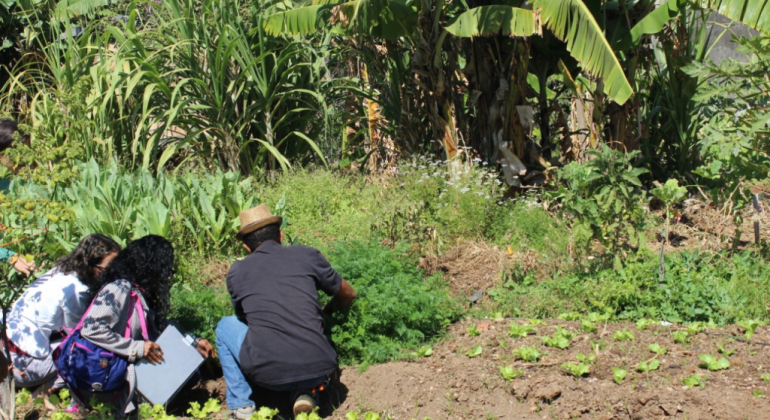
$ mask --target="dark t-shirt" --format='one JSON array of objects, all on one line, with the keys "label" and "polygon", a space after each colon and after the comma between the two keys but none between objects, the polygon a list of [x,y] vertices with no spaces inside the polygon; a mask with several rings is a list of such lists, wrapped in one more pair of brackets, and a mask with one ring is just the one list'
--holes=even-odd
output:
[{"label": "dark t-shirt", "polygon": [[336,353],[324,335],[322,313],[316,291],[321,290],[330,296],[336,295],[343,279],[317,249],[304,246],[283,246],[273,241],[266,241],[254,252],[242,260],[233,264],[227,275],[227,285],[237,316],[247,324],[249,329],[240,350],[240,366],[247,378],[256,383],[268,385],[280,385],[319,377],[333,372],[337,365]]}]

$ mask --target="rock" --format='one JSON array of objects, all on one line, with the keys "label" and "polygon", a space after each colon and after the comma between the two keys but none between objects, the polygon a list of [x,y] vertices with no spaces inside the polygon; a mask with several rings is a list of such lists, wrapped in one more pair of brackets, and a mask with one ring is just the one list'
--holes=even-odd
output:
[{"label": "rock", "polygon": [[468,396],[464,394],[461,394],[457,399],[457,401],[461,402],[465,402],[468,401]]},{"label": "rock", "polygon": [[649,402],[650,398],[649,396],[645,394],[642,394],[637,397],[637,401],[643,406],[647,404]]},{"label": "rock", "polygon": [[525,399],[529,396],[531,390],[530,386],[525,383],[516,383],[511,388],[511,394],[520,398]]},{"label": "rock", "polygon": [[556,384],[553,384],[540,388],[535,392],[535,398],[548,401],[552,401],[559,397],[562,392],[560,387]]}]

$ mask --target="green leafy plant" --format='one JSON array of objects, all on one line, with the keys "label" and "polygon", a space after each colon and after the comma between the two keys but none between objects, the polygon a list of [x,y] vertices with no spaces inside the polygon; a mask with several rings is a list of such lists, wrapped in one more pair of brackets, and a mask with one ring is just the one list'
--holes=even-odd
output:
[{"label": "green leafy plant", "polygon": [[513,355],[517,358],[523,360],[527,362],[534,363],[538,362],[542,356],[542,353],[538,349],[533,346],[526,346],[517,349],[513,351]]},{"label": "green leafy plant", "polygon": [[482,333],[476,328],[476,324],[472,324],[471,326],[467,327],[466,331],[467,333],[470,337],[474,337],[479,335]]},{"label": "green leafy plant", "polygon": [[702,376],[693,374],[685,378],[681,379],[682,384],[690,388],[697,386],[704,386],[704,381]]},{"label": "green leafy plant", "polygon": [[584,363],[595,364],[596,360],[596,354],[592,353],[585,354],[581,353],[577,353],[576,358],[579,362]]},{"label": "green leafy plant", "polygon": [[569,321],[573,321],[577,320],[581,318],[581,314],[578,312],[566,312],[568,313],[563,313],[559,314],[558,319],[561,320]]},{"label": "green leafy plant", "polygon": [[521,338],[525,337],[530,334],[534,334],[536,332],[535,328],[531,325],[522,325],[514,322],[509,325],[509,330],[508,334],[514,338]]},{"label": "green leafy plant", "polygon": [[366,412],[360,414],[356,412],[348,412],[345,416],[346,420],[380,420],[381,416],[377,413],[373,412]]},{"label": "green leafy plant", "polygon": [[577,334],[568,332],[567,330],[560,327],[556,327],[556,331],[550,336],[540,337],[546,347],[552,347],[562,349],[562,350],[568,348],[572,339],[577,336]]},{"label": "green leafy plant", "polygon": [[537,319],[529,319],[530,324],[533,326],[547,326],[547,325],[546,321]]},{"label": "green leafy plant", "polygon": [[720,354],[724,354],[722,355],[729,357],[733,355],[735,351],[735,349],[728,349],[724,347],[721,343],[717,343],[717,348]]},{"label": "green leafy plant", "polygon": [[649,329],[649,327],[655,324],[655,321],[651,319],[645,318],[641,318],[643,319],[639,319],[636,323],[636,328],[642,331]]},{"label": "green leafy plant", "polygon": [[770,373],[765,373],[760,376],[760,379],[766,382],[770,382]]},{"label": "green leafy plant", "polygon": [[746,319],[742,320],[739,320],[737,324],[745,330],[745,335],[747,342],[750,341],[751,337],[755,334],[756,330],[758,327],[766,325],[764,321],[753,319]]},{"label": "green leafy plant", "polygon": [[698,334],[704,330],[705,328],[704,324],[699,322],[695,322],[693,323],[692,323],[687,326],[687,330],[688,334],[693,336]]},{"label": "green leafy plant", "polygon": [[411,353],[412,356],[418,358],[428,357],[432,355],[433,351],[433,350],[432,346],[428,345],[424,345],[419,348],[416,352]]},{"label": "green leafy plant", "polygon": [[675,343],[681,343],[679,344],[689,343],[691,339],[687,331],[673,331],[671,334],[673,338]]},{"label": "green leafy plant", "polygon": [[590,371],[590,364],[569,362],[561,365],[562,371],[566,373],[575,377],[581,377],[588,374]]},{"label": "green leafy plant", "polygon": [[28,389],[24,388],[23,388],[18,392],[16,394],[15,401],[16,405],[21,405],[25,404],[29,402],[31,397],[31,394]]},{"label": "green leafy plant", "polygon": [[[318,407],[311,412],[309,413],[300,413],[299,415],[295,416],[295,420],[322,420],[322,417],[319,416],[317,412],[318,412]],[[378,420],[379,416],[375,418],[372,419],[374,420]],[[366,415],[363,419],[367,420]]]},{"label": "green leafy plant", "polygon": [[664,355],[667,353],[667,349],[663,347],[656,343],[653,343],[648,346],[648,350],[652,352],[660,355]]},{"label": "green leafy plant", "polygon": [[466,356],[473,358],[478,356],[482,354],[483,351],[482,346],[478,345],[476,346],[471,348],[466,352]]},{"label": "green leafy plant", "polygon": [[502,378],[507,381],[510,381],[522,375],[524,370],[515,369],[511,366],[500,366],[499,369]]},{"label": "green leafy plant", "polygon": [[581,321],[581,328],[583,332],[592,333],[590,332],[595,332],[597,331],[597,327],[595,323],[585,319]]},{"label": "green leafy plant", "polygon": [[703,355],[699,355],[699,359],[703,362],[700,366],[706,368],[711,371],[714,371],[728,369],[730,366],[730,362],[725,358],[720,358],[718,359],[714,356],[705,354]]},{"label": "green leafy plant", "polygon": [[593,158],[581,163],[573,162],[567,165],[558,172],[558,177],[563,186],[548,196],[553,200],[558,200],[561,206],[560,211],[573,219],[573,235],[576,242],[587,249],[591,239],[597,238],[607,250],[607,256],[614,255],[615,266],[621,266],[621,257],[632,245],[640,243],[645,222],[645,213],[643,203],[645,194],[639,177],[647,172],[646,169],[634,167],[632,163],[640,152],[636,151],[625,153],[612,149],[604,143],[599,148],[586,151]]},{"label": "green leafy plant", "polygon": [[273,409],[266,407],[262,407],[254,413],[253,413],[250,420],[272,420],[274,417],[279,415],[279,409]]},{"label": "green leafy plant", "polygon": [[759,398],[763,395],[764,391],[761,389],[756,389],[752,391],[752,394],[754,398]]},{"label": "green leafy plant", "polygon": [[167,414],[165,408],[160,404],[156,404],[153,406],[147,403],[142,403],[139,407],[139,418],[142,419],[165,420],[174,420],[177,418]]},{"label": "green leafy plant", "polygon": [[665,184],[661,184],[657,181],[654,181],[655,188],[649,191],[651,194],[659,199],[664,203],[666,214],[666,235],[665,240],[668,241],[668,234],[670,230],[671,208],[674,205],[682,201],[686,198],[687,191],[685,187],[680,187],[678,181],[675,179],[668,179]]},{"label": "green leafy plant", "polygon": [[199,402],[191,402],[190,407],[187,411],[187,413],[192,415],[192,417],[199,419],[205,419],[209,414],[213,414],[217,413],[221,410],[221,406],[218,400],[211,397],[204,405],[201,409]]},{"label": "green leafy plant", "polygon": [[627,375],[627,370],[621,368],[613,367],[613,379],[615,383],[619,384],[624,380]]},{"label": "green leafy plant", "polygon": [[636,338],[635,337],[633,332],[626,329],[621,330],[617,331],[613,334],[613,339],[617,341],[632,341]]},{"label": "green leafy plant", "polygon": [[636,367],[636,371],[647,373],[645,372],[653,371],[658,369],[660,364],[658,360],[657,359],[653,359],[649,361],[643,361],[639,363]]}]

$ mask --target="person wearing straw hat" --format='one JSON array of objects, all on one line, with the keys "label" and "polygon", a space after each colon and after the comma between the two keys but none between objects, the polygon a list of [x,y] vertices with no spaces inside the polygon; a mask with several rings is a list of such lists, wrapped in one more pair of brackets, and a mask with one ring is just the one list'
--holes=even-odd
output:
[{"label": "person wearing straw hat", "polygon": [[[324,334],[322,314],[347,308],[356,296],[355,291],[331,266],[321,252],[313,248],[299,245],[283,246],[282,217],[273,215],[265,204],[240,212],[240,229],[236,236],[249,254],[243,260],[233,263],[227,275],[227,285],[236,315],[224,318],[217,324],[216,341],[227,387],[226,400],[234,418],[249,419],[255,410],[252,394],[252,385],[290,394],[295,415],[313,411],[317,404],[318,393],[337,370],[337,355]],[[322,309],[318,298],[319,290],[334,298]]]}]

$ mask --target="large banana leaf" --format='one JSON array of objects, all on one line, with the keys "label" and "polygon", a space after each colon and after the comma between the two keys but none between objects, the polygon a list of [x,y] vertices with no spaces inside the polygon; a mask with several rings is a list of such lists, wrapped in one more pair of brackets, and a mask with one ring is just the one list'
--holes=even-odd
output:
[{"label": "large banana leaf", "polygon": [[112,2],[111,0],[60,0],[57,4],[53,15],[56,20],[63,20],[83,15],[90,15],[99,8],[106,6]]},{"label": "large banana leaf", "polygon": [[697,0],[697,3],[703,7],[713,10],[721,14],[734,21],[742,23],[761,32],[770,33],[770,0]]},{"label": "large banana leaf", "polygon": [[504,5],[493,5],[491,6],[482,6],[471,9],[459,15],[455,21],[445,28],[449,33],[459,37],[490,36],[502,34],[508,36],[529,36],[540,31],[540,25],[535,22],[533,11]]},{"label": "large banana leaf", "polygon": [[267,17],[263,24],[265,30],[269,35],[292,34],[307,34],[331,25],[332,20],[348,30],[357,33],[367,33],[375,37],[390,40],[395,40],[410,33],[416,25],[417,11],[401,0],[356,0],[345,2],[335,2],[327,0],[315,0],[314,5],[274,13]]},{"label": "large banana leaf", "polygon": [[639,21],[629,32],[616,43],[616,50],[626,50],[638,46],[641,42],[643,36],[658,33],[667,25],[669,21],[679,15],[680,8],[686,4],[688,0],[670,0],[656,8]]},{"label": "large banana leaf", "polygon": [[533,0],[534,9],[539,11],[543,24],[554,33],[556,37],[566,42],[568,51],[581,65],[584,70],[604,79],[604,92],[621,105],[632,95],[633,91],[613,50],[603,33],[602,29],[588,8],[582,0]]}]

